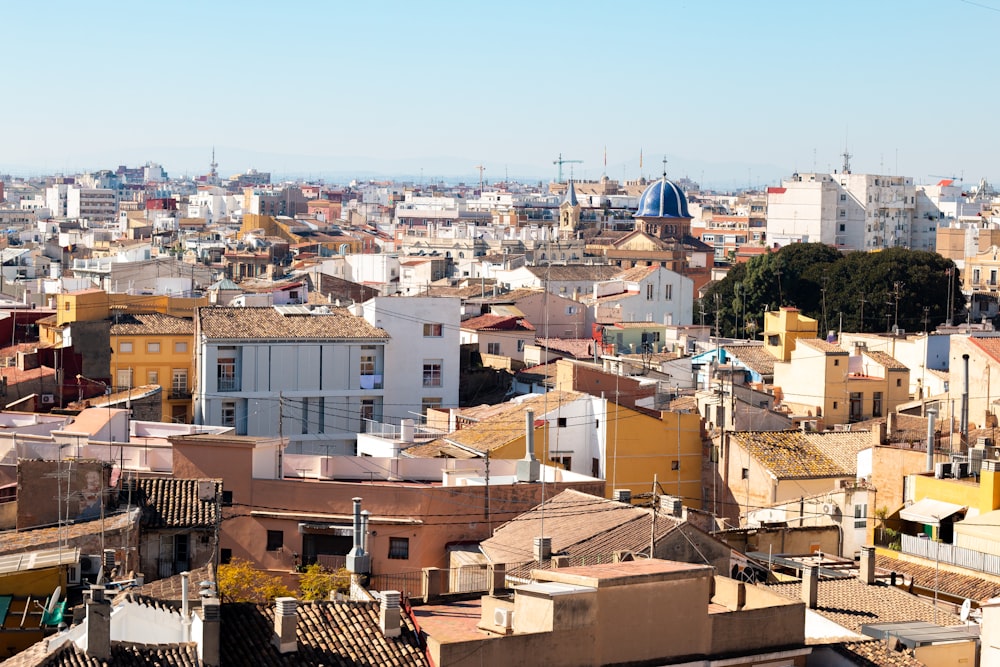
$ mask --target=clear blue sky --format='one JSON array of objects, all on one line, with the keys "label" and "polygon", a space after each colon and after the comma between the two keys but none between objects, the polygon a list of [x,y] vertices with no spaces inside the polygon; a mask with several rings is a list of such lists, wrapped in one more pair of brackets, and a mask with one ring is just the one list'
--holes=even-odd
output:
[{"label": "clear blue sky", "polygon": [[0,14],[3,84],[0,107],[0,170],[20,173],[90,169],[158,161],[172,174],[205,172],[214,144],[223,175],[250,168],[300,174],[368,169],[425,171],[427,176],[468,172],[470,181],[479,179],[473,165],[485,164],[487,177],[554,177],[557,154],[585,161],[573,167],[576,177],[599,178],[606,145],[609,176],[635,178],[642,150],[645,174],[659,174],[666,153],[669,174],[708,182],[768,182],[792,172],[838,168],[846,141],[855,172],[900,173],[925,183],[933,175],[964,174],[966,181],[996,180],[997,57],[992,37],[1000,26],[1000,0],[780,1],[455,2],[129,2],[6,2]]}]

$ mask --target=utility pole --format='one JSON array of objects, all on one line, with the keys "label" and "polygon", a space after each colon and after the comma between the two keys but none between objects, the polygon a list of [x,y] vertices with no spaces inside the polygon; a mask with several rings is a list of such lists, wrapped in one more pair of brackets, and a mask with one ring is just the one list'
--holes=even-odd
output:
[{"label": "utility pole", "polygon": [[901,281],[894,281],[894,294],[895,302],[894,325],[894,330],[898,330],[898,308],[900,296],[900,292],[905,284]]},{"label": "utility pole", "polygon": [[860,296],[860,315],[859,332],[862,333],[864,332],[864,314],[865,296],[863,291]]}]

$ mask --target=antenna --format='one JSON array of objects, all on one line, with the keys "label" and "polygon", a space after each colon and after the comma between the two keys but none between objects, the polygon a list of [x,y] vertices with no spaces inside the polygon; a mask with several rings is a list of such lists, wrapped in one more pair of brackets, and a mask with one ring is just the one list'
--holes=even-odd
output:
[{"label": "antenna", "polygon": [[485,166],[479,164],[473,167],[473,168],[478,170],[479,172],[480,187],[479,189],[481,197],[483,193],[483,173],[485,170]]},{"label": "antenna", "polygon": [[968,622],[971,610],[971,599],[966,598],[961,606],[960,619],[964,622]]}]

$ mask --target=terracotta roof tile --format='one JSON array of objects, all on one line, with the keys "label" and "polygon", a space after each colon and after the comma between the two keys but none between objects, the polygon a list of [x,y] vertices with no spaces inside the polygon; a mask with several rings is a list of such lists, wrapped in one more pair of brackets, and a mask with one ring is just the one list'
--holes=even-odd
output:
[{"label": "terracotta roof tile", "polygon": [[882,555],[876,555],[876,564],[879,569],[896,572],[913,578],[915,586],[932,589],[937,581],[937,587],[940,592],[975,601],[983,601],[1000,595],[1000,583],[987,580],[977,576],[960,574],[946,570],[937,569],[932,566],[915,563]]},{"label": "terracotta roof tile", "polygon": [[592,357],[593,353],[593,340],[588,338],[578,338],[574,339],[562,338],[536,338],[535,344],[550,351],[560,353],[576,359],[588,359]]},{"label": "terracotta roof tile", "polygon": [[[120,502],[126,502],[131,491],[131,503],[141,506],[143,513],[142,525],[147,528],[190,528],[197,527],[210,528],[215,527],[218,521],[222,490],[222,480],[207,480],[164,478],[140,478],[126,484],[120,492]],[[209,485],[212,491],[211,496],[205,500],[199,499],[199,488],[202,483]]]},{"label": "terracotta roof tile", "polygon": [[884,642],[877,640],[870,641],[846,642],[829,645],[830,648],[845,657],[851,664],[863,667],[924,667],[924,664],[908,653],[894,651],[888,648]]},{"label": "terracotta roof tile", "polygon": [[979,348],[994,360],[1000,362],[1000,337],[970,337],[969,340],[972,344]]},{"label": "terracotta roof tile", "polygon": [[871,350],[865,350],[862,354],[875,362],[881,365],[887,370],[909,370],[907,366],[893,357],[889,354],[881,351]]},{"label": "terracotta roof tile", "polygon": [[203,307],[198,309],[201,333],[210,339],[385,339],[389,336],[384,330],[374,327],[363,318],[355,316],[342,309],[331,309],[330,314],[284,315],[271,307]]},{"label": "terracotta roof tile", "polygon": [[849,356],[849,353],[845,350],[837,345],[818,338],[812,339],[801,338],[796,340],[796,345],[804,344],[817,350],[829,354],[834,354],[838,355]]},{"label": "terracotta roof tile", "polygon": [[228,603],[221,606],[222,615],[221,654],[229,665],[257,665],[263,667],[305,665],[309,666],[390,665],[397,667],[428,667],[428,662],[416,639],[418,633],[408,615],[401,609],[401,635],[395,638],[386,638],[379,628],[379,603],[357,602],[300,602],[297,608],[297,651],[281,655],[271,641],[274,624],[274,607],[244,603]]},{"label": "terracotta roof tile", "polygon": [[623,271],[620,267],[613,265],[589,265],[579,264],[559,265],[554,264],[525,267],[538,278],[543,280],[547,279],[553,281],[599,281],[612,279]]},{"label": "terracotta roof tile", "polygon": [[480,331],[534,331],[535,327],[522,317],[515,315],[500,315],[491,313],[464,320],[461,324],[461,329]]},{"label": "terracotta roof tile", "polygon": [[[863,624],[921,621],[947,626],[963,625],[959,617],[892,586],[882,584],[868,585],[855,578],[822,580],[818,581],[818,605],[815,611],[830,620],[860,635]],[[792,583],[767,584],[768,589],[791,599],[800,600],[801,582],[797,581]]]},{"label": "terracotta roof tile", "polygon": [[857,475],[857,457],[858,453],[873,446],[873,440],[870,432],[862,431],[857,431],[853,429],[848,432],[824,432],[804,433],[803,435],[806,440],[827,456],[851,475]]},{"label": "terracotta roof tile", "polygon": [[106,533],[122,531],[128,528],[138,529],[140,512],[135,510],[131,512],[121,512],[106,516],[103,522],[99,519],[74,523],[61,527],[40,528],[4,533],[0,545],[0,554],[5,554],[54,547],[65,540],[72,547],[77,539],[92,535],[101,535],[102,529]]},{"label": "terracotta roof tile", "polygon": [[172,316],[159,313],[148,313],[146,314],[123,314],[113,318],[110,330],[111,335],[194,335],[194,325],[191,319]]},{"label": "terracotta roof tile", "polygon": [[802,431],[784,431],[782,432],[734,432],[731,437],[745,449],[762,465],[780,479],[801,479],[823,477],[853,477],[854,473],[844,468],[806,438]]},{"label": "terracotta roof tile", "polygon": [[173,645],[146,645],[116,642],[112,642],[110,662],[90,656],[72,642],[67,642],[48,655],[45,651],[45,642],[40,642],[31,648],[4,662],[5,667],[115,667],[197,667],[202,664],[197,653],[197,645],[193,643]]},{"label": "terracotta roof tile", "polygon": [[762,343],[758,345],[727,345],[722,347],[728,355],[736,358],[752,370],[763,376],[773,376],[774,370],[775,357],[765,349]]}]

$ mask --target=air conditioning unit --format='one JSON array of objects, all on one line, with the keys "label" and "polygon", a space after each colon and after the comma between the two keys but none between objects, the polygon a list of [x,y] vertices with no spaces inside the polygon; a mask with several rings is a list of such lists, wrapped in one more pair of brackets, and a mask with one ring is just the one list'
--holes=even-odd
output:
[{"label": "air conditioning unit", "polygon": [[935,477],[939,479],[947,478],[951,477],[952,473],[952,464],[947,462],[939,462],[935,464]]},{"label": "air conditioning unit", "polygon": [[822,503],[822,511],[824,515],[832,516],[836,514],[838,509],[836,503]]},{"label": "air conditioning unit", "polygon": [[41,394],[41,404],[54,404],[55,399],[53,394]]},{"label": "air conditioning unit", "polygon": [[512,629],[513,617],[513,610],[506,608],[496,608],[494,611],[494,624],[507,630]]},{"label": "air conditioning unit", "polygon": [[100,572],[103,565],[103,560],[101,555],[85,555],[80,557],[79,567],[81,579],[94,580]]}]

